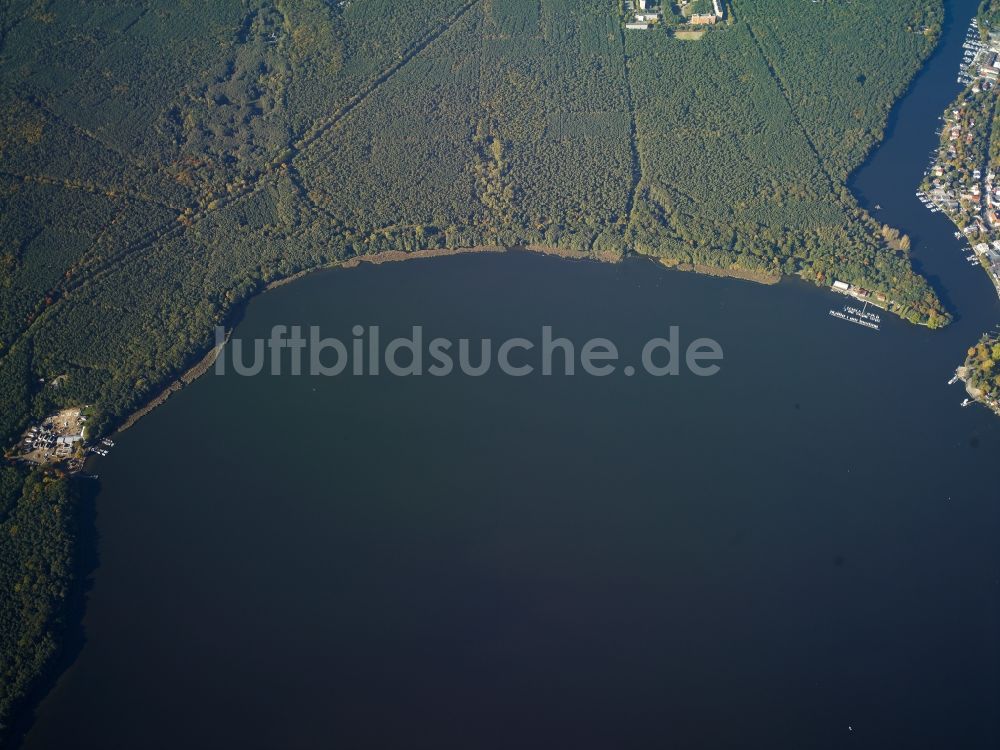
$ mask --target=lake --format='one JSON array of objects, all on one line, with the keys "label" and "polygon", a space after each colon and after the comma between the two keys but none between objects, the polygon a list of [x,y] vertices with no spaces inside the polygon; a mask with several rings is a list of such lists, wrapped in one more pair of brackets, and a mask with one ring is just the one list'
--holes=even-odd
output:
[{"label": "lake", "polygon": [[721,372],[713,377],[579,376],[322,377],[206,375],[121,436],[100,470],[96,516],[98,560],[83,622],[84,647],[39,708],[24,748],[310,748],[315,746],[437,748],[997,747],[1000,742],[1000,509],[996,460],[1000,452],[1000,421],[981,407],[959,408],[963,390],[944,385],[980,333],[1000,321],[1000,303],[984,273],[966,263],[947,221],[924,210],[913,195],[935,139],[936,119],[954,94],[961,39],[976,2],[950,3],[946,40],[894,113],[887,140],[851,183],[879,219],[913,235],[916,258],[960,316],[953,327],[934,333],[884,315],[878,333],[829,316],[844,299],[792,280],[773,287],[673,272],[636,259],[615,266],[513,253],[451,257],[319,273],[263,295],[250,304],[234,335],[245,340],[267,336],[273,324],[320,326],[325,335],[350,340],[353,325],[379,325],[386,340],[420,324],[428,337],[538,338],[543,324],[577,343],[606,336],[633,362],[646,341],[678,327],[684,340],[711,336],[725,350]]}]

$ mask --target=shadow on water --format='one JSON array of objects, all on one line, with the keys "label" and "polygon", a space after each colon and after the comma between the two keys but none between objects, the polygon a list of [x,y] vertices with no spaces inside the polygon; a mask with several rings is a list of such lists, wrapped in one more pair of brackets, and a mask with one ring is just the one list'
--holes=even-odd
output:
[{"label": "shadow on water", "polygon": [[5,736],[0,739],[0,747],[15,750],[20,747],[35,722],[37,710],[41,702],[55,687],[61,675],[72,666],[82,652],[87,640],[83,622],[89,593],[93,585],[94,575],[99,565],[99,534],[97,526],[96,502],[100,489],[99,481],[87,479],[75,479],[73,488],[75,503],[75,526],[76,536],[74,568],[78,573],[69,592],[64,619],[64,629],[57,638],[59,650],[55,660],[32,691],[27,695],[20,711],[15,712],[16,717]]}]

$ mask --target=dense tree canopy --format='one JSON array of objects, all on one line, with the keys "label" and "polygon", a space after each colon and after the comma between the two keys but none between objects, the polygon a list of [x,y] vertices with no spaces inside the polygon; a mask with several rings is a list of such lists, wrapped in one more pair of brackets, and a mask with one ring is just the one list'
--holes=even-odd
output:
[{"label": "dense tree canopy", "polygon": [[[96,430],[106,430],[149,399],[211,345],[213,327],[267,283],[328,263],[389,250],[532,244],[608,259],[635,252],[681,264],[749,274],[796,274],[821,285],[838,278],[885,293],[893,310],[916,322],[939,326],[947,317],[925,280],[914,272],[901,243],[863,211],[843,184],[881,135],[890,107],[933,47],[942,18],[941,0],[896,0],[888,14],[883,1],[732,0],[725,22],[698,41],[675,39],[665,29],[625,31],[619,2],[604,0],[422,0],[416,4],[381,0],[213,0],[209,2],[9,0],[0,11],[0,438],[7,444],[29,420],[64,404],[94,404]],[[32,632],[22,655],[13,653],[20,640],[5,637],[1,663],[25,669],[6,686],[10,697],[48,650],[36,613],[57,605],[66,530],[51,515],[65,500],[40,477],[5,497],[19,528],[33,528],[31,542],[5,540],[0,598],[7,601],[39,546],[47,547],[46,603],[4,610],[6,633]],[[59,389],[42,385],[63,374]]]},{"label": "dense tree canopy", "polygon": [[38,472],[26,476],[14,468],[0,466],[0,591],[4,592],[0,599],[0,725],[6,722],[17,702],[28,691],[39,674],[49,667],[57,651],[65,604],[73,578],[73,543],[75,530],[69,483],[65,477]]},{"label": "dense tree canopy", "polygon": [[[842,185],[879,136],[889,108],[932,45],[941,16],[940,3],[908,0],[888,15],[879,3],[731,2],[726,25],[694,44],[659,31],[625,33],[616,4],[599,1],[436,0],[413,5],[367,0],[347,4],[225,1],[180,7],[125,0],[96,5],[64,2],[9,4],[0,51],[0,193],[3,203],[0,257],[0,388],[19,405],[1,426],[6,439],[39,402],[93,401],[112,420],[139,404],[209,344],[212,324],[268,281],[352,255],[476,244],[538,244],[613,257],[632,251],[716,268],[797,274],[821,284],[839,278],[884,292],[898,312],[918,321],[937,324],[946,318],[928,286]],[[59,395],[36,389],[38,377],[70,374]]]}]

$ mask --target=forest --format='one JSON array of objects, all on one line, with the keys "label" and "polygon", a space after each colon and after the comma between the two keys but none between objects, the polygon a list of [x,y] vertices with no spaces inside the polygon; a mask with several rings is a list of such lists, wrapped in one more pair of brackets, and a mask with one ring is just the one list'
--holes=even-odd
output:
[{"label": "forest", "polygon": [[[669,265],[764,276],[795,275],[821,286],[838,279],[886,294],[893,312],[933,328],[950,319],[926,281],[915,272],[895,229],[881,226],[858,205],[845,183],[882,135],[890,108],[933,48],[944,16],[941,0],[897,0],[888,14],[882,2],[730,1],[726,27],[693,43],[662,33],[623,33],[618,4],[607,0],[425,0],[411,5],[380,0],[215,0],[205,3],[146,0],[8,0],[0,9],[0,436],[6,446],[29,422],[66,405],[93,404],[95,437],[110,431],[209,350],[214,329],[269,282],[364,254],[482,245],[539,245],[602,260],[640,253]],[[50,652],[72,527],[59,509],[73,501],[63,479],[4,473],[6,522],[33,532],[7,547],[2,558],[5,694],[0,713],[28,688]],[[12,596],[19,581],[37,574],[40,559],[49,573],[29,600]]]},{"label": "forest", "polygon": [[[641,175],[626,243],[638,252],[663,258],[668,262],[736,268],[765,275],[796,274],[822,285],[839,279],[881,292],[894,301],[893,309],[910,320],[936,326],[948,320],[931,290],[913,271],[905,252],[891,247],[892,228],[880,227],[857,203],[838,176],[847,155],[825,155],[814,146],[802,106],[786,96],[765,55],[758,52],[752,25],[738,22],[724,34],[709,34],[696,45],[663,45],[650,35],[631,36],[627,39]],[[886,113],[892,100],[887,94],[880,104],[865,104]],[[853,167],[864,157],[859,151],[851,156]],[[721,91],[734,92],[730,97],[718,96]]]},{"label": "forest", "polygon": [[868,2],[795,3],[784,0],[732,0],[735,15],[744,20],[792,108],[804,134],[833,180],[842,184],[883,136],[888,110],[907,88],[913,71],[900,61],[919,59],[929,53],[940,34],[943,17],[941,3],[931,0],[884,4]]},{"label": "forest", "polygon": [[0,591],[4,592],[0,600],[0,715],[6,723],[22,698],[30,691],[38,677],[51,668],[56,657],[65,623],[65,605],[74,581],[75,503],[69,479],[56,473],[35,472],[28,475],[15,467],[0,467]]}]

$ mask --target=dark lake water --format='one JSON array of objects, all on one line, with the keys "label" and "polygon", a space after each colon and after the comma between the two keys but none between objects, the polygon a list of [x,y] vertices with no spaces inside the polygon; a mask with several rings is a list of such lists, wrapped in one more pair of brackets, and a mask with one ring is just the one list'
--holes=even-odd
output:
[{"label": "dark lake water", "polygon": [[575,341],[606,335],[634,362],[642,343],[679,325],[682,338],[714,337],[725,350],[722,372],[714,377],[349,377],[204,377],[138,424],[99,465],[98,558],[84,621],[85,645],[38,711],[24,748],[654,748],[994,748],[1000,745],[1000,421],[979,407],[961,409],[962,389],[944,385],[969,344],[1000,319],[1000,305],[983,272],[966,264],[946,220],[923,210],[913,194],[935,140],[936,118],[955,94],[961,39],[976,2],[950,3],[948,38],[894,115],[889,140],[855,178],[853,188],[881,219],[913,234],[917,259],[961,316],[955,325],[937,334],[885,317],[879,333],[833,319],[827,311],[843,303],[829,293],[793,281],[773,287],[673,273],[639,260],[611,266],[516,254],[448,258],[318,274],[257,298],[235,332],[244,339],[266,336],[273,324],[321,325],[325,334],[350,339],[352,325],[380,324],[386,337],[421,324],[430,337],[538,337],[542,324]]}]

